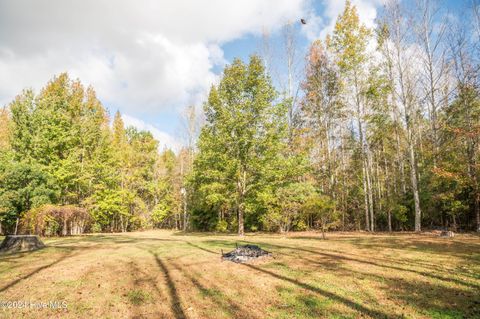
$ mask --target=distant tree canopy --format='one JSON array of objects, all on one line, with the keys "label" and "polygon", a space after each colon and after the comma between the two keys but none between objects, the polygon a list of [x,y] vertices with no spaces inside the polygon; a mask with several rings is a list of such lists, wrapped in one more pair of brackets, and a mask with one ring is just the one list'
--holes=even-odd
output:
[{"label": "distant tree canopy", "polygon": [[[92,88],[85,89],[80,82],[70,80],[66,73],[53,79],[37,96],[30,90],[23,91],[1,114],[2,130],[0,165],[0,219],[5,232],[14,232],[20,219],[44,204],[71,205],[86,208],[92,218],[86,230],[97,231],[124,231],[160,225],[171,227],[175,222],[173,217],[179,208],[171,197],[172,189],[179,181],[177,169],[177,156],[171,151],[158,153],[158,143],[149,132],[139,131],[131,127],[125,129],[120,113],[116,113],[111,128],[108,115]],[[163,208],[163,215],[158,215],[159,207]]]},{"label": "distant tree canopy", "polygon": [[[75,231],[127,231],[154,227],[243,233],[258,230],[287,232],[293,230],[322,229],[363,230],[417,230],[435,227],[480,231],[480,76],[477,20],[464,18],[470,22],[446,28],[442,9],[434,8],[435,2],[417,1],[415,10],[405,10],[404,5],[394,0],[382,8],[374,30],[362,24],[355,6],[348,0],[331,34],[310,44],[298,95],[294,95],[292,83],[293,28],[288,28],[288,89],[277,91],[261,57],[253,55],[248,62],[237,59],[225,67],[218,84],[211,87],[204,105],[205,123],[195,144],[194,108],[188,108],[189,144],[176,153],[171,150],[158,150],[158,143],[150,133],[125,126],[119,111],[111,118],[92,90],[62,74],[50,81],[38,94],[26,89],[0,112],[0,232],[14,232],[21,225],[47,234],[74,227],[55,228],[60,221],[73,222]],[[81,225],[61,216],[82,216],[82,211],[89,215]]]},{"label": "distant tree canopy", "polygon": [[469,36],[475,32],[474,24],[459,26],[447,31],[442,14],[431,1],[418,1],[415,13],[408,12],[398,1],[391,1],[381,10],[377,29],[370,29],[362,24],[355,6],[347,0],[344,10],[338,18],[333,31],[324,41],[317,40],[312,43],[308,53],[301,87],[302,91],[298,109],[292,106],[291,88],[284,94],[275,93],[270,80],[258,58],[252,57],[248,66],[237,59],[226,68],[218,86],[212,87],[205,109],[206,121],[198,142],[198,149],[189,183],[193,191],[190,201],[194,226],[206,230],[216,229],[243,232],[243,228],[282,231],[321,228],[380,230],[420,230],[426,226],[480,231],[479,138],[480,117],[478,113],[480,98],[478,56],[478,38]]}]

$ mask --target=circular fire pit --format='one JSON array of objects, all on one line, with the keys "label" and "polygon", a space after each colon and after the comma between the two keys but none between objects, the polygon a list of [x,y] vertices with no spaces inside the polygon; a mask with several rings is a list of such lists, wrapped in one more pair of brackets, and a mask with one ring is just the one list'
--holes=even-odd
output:
[{"label": "circular fire pit", "polygon": [[224,254],[222,250],[222,260],[228,260],[237,263],[242,263],[259,258],[271,256],[271,253],[260,248],[260,246],[247,244],[243,246],[237,246],[237,248],[230,252]]}]

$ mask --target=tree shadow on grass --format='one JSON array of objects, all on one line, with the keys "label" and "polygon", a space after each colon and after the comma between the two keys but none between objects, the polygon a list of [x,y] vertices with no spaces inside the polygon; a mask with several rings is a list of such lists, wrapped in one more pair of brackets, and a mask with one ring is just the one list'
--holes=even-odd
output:
[{"label": "tree shadow on grass", "polygon": [[134,243],[138,241],[137,238],[130,237],[122,235],[80,235],[78,236],[74,236],[62,237],[54,238],[47,240],[48,245],[54,245],[58,246],[68,244],[75,242],[76,244],[87,243]]},{"label": "tree shadow on grass", "polygon": [[345,241],[358,248],[375,249],[375,250],[384,249],[389,249],[441,254],[444,253],[467,260],[472,260],[472,254],[480,250],[480,243],[471,241],[477,239],[459,241],[455,239],[432,237],[423,236],[425,237],[402,238],[397,236],[391,238],[379,237],[366,238],[364,237],[351,239],[347,241]]},{"label": "tree shadow on grass", "polygon": [[356,269],[348,268],[340,264],[334,272],[336,276],[342,277],[355,275],[360,280],[370,280],[368,281],[379,283],[380,288],[389,300],[403,300],[404,304],[413,305],[415,309],[423,315],[428,315],[429,317],[454,318],[475,318],[475,314],[480,314],[480,299],[476,289],[472,289],[466,288],[462,289],[431,282],[410,280],[405,279],[400,276],[396,277],[391,274],[384,276]]},{"label": "tree shadow on grass", "polygon": [[247,267],[262,273],[267,274],[273,277],[293,284],[297,286],[310,291],[318,294],[322,296],[341,303],[354,310],[366,315],[368,315],[374,318],[400,318],[400,317],[385,313],[381,311],[368,308],[358,303],[346,298],[304,282],[270,271],[251,264],[245,263],[243,266]]},{"label": "tree shadow on grass", "polygon": [[238,237],[238,234],[232,233],[225,233],[205,232],[192,232],[186,231],[188,232],[181,231],[177,231],[172,234],[175,236],[195,237],[216,237],[214,236],[223,237]]},{"label": "tree shadow on grass", "polygon": [[171,261],[170,260],[170,264],[177,270],[183,273],[184,276],[191,281],[201,294],[211,299],[216,305],[220,307],[230,315],[236,318],[256,318],[246,311],[241,309],[240,305],[228,298],[222,293],[218,286],[213,285],[213,288],[210,288],[200,283],[199,279],[203,277],[200,274],[190,275],[186,269]]},{"label": "tree shadow on grass", "polygon": [[[151,288],[156,292],[157,296],[162,297],[163,293],[154,277],[151,276],[141,269],[140,268],[137,263],[132,260],[129,262],[130,274],[133,279],[133,285],[135,289],[129,292],[132,293],[136,291],[143,292],[140,288],[147,286]],[[135,305],[132,310],[132,318],[144,318],[142,311],[144,311],[146,307],[141,304],[145,303],[149,303],[155,300],[147,295],[141,295],[141,299],[134,301],[131,300],[129,301]],[[163,315],[159,313],[156,313],[155,316],[160,317]],[[156,307],[155,303],[152,307]]]},{"label": "tree shadow on grass", "polygon": [[163,261],[159,257],[157,253],[150,252],[155,258],[158,266],[165,275],[169,292],[171,299],[171,308],[174,315],[176,319],[181,319],[186,318],[186,316],[181,305],[181,302],[174,282],[172,278],[168,269]]},{"label": "tree shadow on grass", "polygon": [[[367,260],[346,256],[342,251],[337,254],[317,251],[303,248],[255,242],[267,248],[276,249],[275,254],[284,255],[296,259],[300,259],[306,263],[327,269],[330,273],[341,278],[354,276],[356,280],[362,280],[366,278],[372,282],[383,283],[385,288],[382,288],[391,300],[402,300],[407,304],[415,305],[415,309],[429,316],[442,316],[446,318],[474,318],[474,313],[480,313],[480,298],[477,293],[480,286],[474,283],[435,274],[425,271],[414,270],[376,262],[371,259]],[[355,268],[355,263],[364,264],[377,267],[383,271],[387,270],[386,277],[368,272],[363,272]],[[402,277],[402,272],[409,272],[425,278],[420,280],[407,280]],[[228,242],[209,241],[205,243],[215,245],[229,245]],[[307,256],[322,256],[322,260],[312,260]],[[450,285],[455,284],[464,288],[455,288]],[[304,252],[307,254],[289,253],[297,251]],[[251,268],[259,268],[248,264],[244,265]],[[265,269],[258,269],[263,272],[270,271]],[[387,277],[392,274],[396,274],[396,277]],[[367,268],[374,272],[376,268]],[[355,262],[350,265],[345,262]],[[437,285],[432,280],[438,281]],[[395,270],[394,273],[388,270]]]},{"label": "tree shadow on grass", "polygon": [[0,293],[1,293],[12,287],[42,271],[47,269],[77,254],[70,250],[65,254],[64,254],[59,258],[50,263],[47,264],[37,268],[29,273],[5,285],[0,288]]},{"label": "tree shadow on grass", "polygon": [[204,251],[210,253],[219,255],[220,258],[221,256],[221,252],[216,252],[212,250],[205,248],[204,248],[200,246],[187,241],[184,243],[186,243],[191,246]]},{"label": "tree shadow on grass", "polygon": [[[400,317],[385,313],[384,312],[368,308],[349,299],[323,289],[317,287],[307,283],[302,282],[296,279],[294,279],[254,265],[246,263],[240,265],[271,276],[277,279],[296,285],[296,286],[330,299],[341,303],[355,311],[357,311],[363,314],[368,315],[374,318],[400,318]],[[217,252],[202,247],[191,243],[188,243],[192,246],[212,254],[217,254]]]},{"label": "tree shadow on grass", "polygon": [[[387,263],[393,263],[393,264],[407,267],[422,267],[428,269],[430,273],[435,272],[439,272],[458,273],[458,271],[462,271],[462,269],[457,269],[460,267],[446,267],[450,265],[440,263],[433,261],[429,262],[421,260],[409,258],[402,255],[402,259],[393,257],[394,256],[382,257],[377,255],[374,259],[378,262]],[[347,253],[344,251],[332,249],[326,249],[322,248],[322,250],[331,253],[338,254],[350,257],[357,258],[361,258],[365,256],[363,255],[351,253]],[[464,271],[460,274],[464,277],[468,277],[473,279],[480,280],[480,275],[473,272],[470,273],[466,271]],[[467,261],[465,264],[469,264]]]},{"label": "tree shadow on grass", "polygon": [[[427,277],[469,287],[471,288],[480,289],[480,285],[479,285],[454,278],[437,275],[430,272],[416,270],[397,266],[383,264],[371,260],[366,260],[347,256],[338,254],[327,253],[304,248],[273,244],[261,242],[255,242],[255,244],[259,244],[268,247],[280,249],[286,249],[294,251],[300,251],[315,255],[339,260],[346,261],[361,263],[366,264],[372,266],[383,268],[387,268],[392,270],[408,272]],[[296,258],[302,258],[302,256],[297,255]],[[217,241],[207,241],[210,243]]]}]

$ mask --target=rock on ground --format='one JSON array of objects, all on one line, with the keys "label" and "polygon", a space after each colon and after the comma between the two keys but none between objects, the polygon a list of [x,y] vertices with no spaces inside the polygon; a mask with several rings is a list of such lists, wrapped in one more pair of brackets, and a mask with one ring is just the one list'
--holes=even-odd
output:
[{"label": "rock on ground", "polygon": [[9,253],[18,252],[31,251],[39,249],[45,247],[44,243],[42,242],[38,236],[34,235],[7,235],[4,240],[0,246],[0,253]]}]

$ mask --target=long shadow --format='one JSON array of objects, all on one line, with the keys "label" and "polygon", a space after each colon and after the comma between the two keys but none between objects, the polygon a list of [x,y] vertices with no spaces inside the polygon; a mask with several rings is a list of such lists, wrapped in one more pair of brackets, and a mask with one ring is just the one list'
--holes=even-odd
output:
[{"label": "long shadow", "polygon": [[[339,277],[350,276],[354,273],[363,277],[371,278],[371,280],[378,282],[384,282],[389,287],[395,287],[393,291],[389,288],[385,288],[386,293],[390,295],[392,299],[399,298],[404,300],[409,304],[416,304],[418,309],[422,309],[440,312],[438,313],[447,312],[461,317],[465,314],[469,318],[473,318],[472,314],[478,312],[480,303],[475,296],[476,287],[468,287],[471,292],[457,288],[441,286],[430,283],[423,283],[421,284],[400,278],[390,278],[370,273],[343,267],[341,262],[343,259],[336,255],[328,254],[327,258],[334,261],[338,264],[333,266],[330,270],[336,273]],[[280,279],[294,283],[303,287],[302,285],[307,285],[297,280],[248,264],[243,265],[268,274]],[[325,267],[324,262],[316,261],[297,254],[291,254],[284,252],[276,252],[276,253],[304,260],[310,263],[316,264]],[[192,244],[190,245],[213,254],[217,254],[215,251]],[[224,241],[207,241],[223,246],[230,246]],[[294,247],[288,247],[263,243],[267,246],[294,249]],[[419,298],[418,296],[423,296],[427,290],[427,298]],[[319,288],[309,285],[313,289],[317,292]],[[455,308],[452,304],[458,306],[461,311]],[[436,298],[431,296],[432,293],[436,294]],[[435,303],[440,300],[441,305]],[[342,302],[345,300],[336,299]]]},{"label": "long shadow", "polygon": [[190,232],[178,231],[172,234],[175,236],[196,237],[210,237],[214,236],[229,237],[237,237],[238,235],[234,233],[224,233],[204,232]]},{"label": "long shadow", "polygon": [[70,252],[69,252],[56,260],[48,264],[35,269],[35,270],[19,278],[0,288],[0,293],[16,285],[24,280],[29,278],[34,275],[57,264],[62,261],[75,255]]},{"label": "long shadow", "polygon": [[[144,284],[154,288],[158,296],[162,296],[163,294],[157,283],[155,279],[140,269],[137,264],[133,260],[129,263],[131,271],[131,275],[133,276],[134,286],[136,288]],[[143,307],[133,307],[133,314],[132,318],[143,318],[141,311],[145,308]],[[140,274],[142,278],[137,277]]]},{"label": "long shadow", "polygon": [[201,278],[200,274],[195,274],[195,277],[187,273],[184,268],[173,262],[169,263],[176,269],[182,272],[192,283],[198,290],[206,295],[214,301],[218,305],[232,316],[235,318],[255,318],[250,316],[247,311],[243,311],[238,304],[229,299],[224,297],[225,296],[215,294],[210,291],[210,289],[200,283],[197,277]]},{"label": "long shadow", "polygon": [[[409,272],[431,278],[469,287],[479,289],[480,285],[478,285],[453,278],[449,278],[421,271],[383,264],[372,261],[355,258],[322,252],[312,250],[299,247],[295,247],[280,245],[273,244],[261,242],[251,242],[257,244],[273,247],[281,249],[287,249],[301,251],[321,256],[339,260],[356,262],[378,267],[391,269],[393,270]],[[297,256],[298,258],[302,258],[302,256]],[[214,241],[207,241],[210,242],[216,242]]]},{"label": "long shadow", "polygon": [[470,253],[477,252],[480,248],[480,243],[471,243],[470,240],[458,241],[454,239],[436,240],[436,237],[421,237],[409,239],[404,239],[396,237],[386,239],[384,238],[361,238],[349,240],[349,243],[360,248],[375,249],[392,249],[412,251],[418,251],[438,253],[442,253],[447,252],[452,255],[467,260],[474,260],[470,254]]},{"label": "long shadow", "polygon": [[[479,289],[480,285],[463,281],[455,278],[441,276],[428,272],[384,264],[368,260],[365,260],[342,255],[333,254],[325,252],[321,252],[300,247],[294,247],[261,242],[255,242],[245,241],[245,243],[258,244],[273,248],[295,250],[330,258],[334,260],[351,261],[370,265],[382,268],[386,268],[399,271],[403,271],[413,273],[430,278],[465,286],[471,288]],[[219,240],[208,240],[207,243],[222,244],[220,245],[226,246],[225,241]],[[208,252],[215,253],[215,252],[194,244],[187,242],[187,244]],[[306,258],[300,255],[294,255],[295,258],[305,259]],[[275,253],[293,256],[293,255],[283,252],[277,252]]]},{"label": "long shadow", "polygon": [[[309,263],[317,265],[327,269],[325,262],[329,260],[333,261],[330,270],[337,273],[341,267],[343,261],[351,261],[399,271],[409,272],[429,278],[436,279],[445,282],[455,283],[463,287],[474,291],[478,291],[479,284],[467,282],[454,278],[446,277],[424,271],[422,271],[387,265],[381,263],[345,256],[343,252],[332,251],[339,254],[333,254],[325,252],[320,252],[299,247],[284,246],[267,243],[253,242],[256,244],[260,244],[266,247],[278,248],[275,254],[284,255],[294,258],[301,259]],[[469,304],[465,301],[465,290],[458,289],[430,284],[425,284],[418,287],[416,282],[412,281],[407,281],[400,278],[395,278],[391,279],[367,273],[362,273],[357,270],[350,269],[339,276],[350,275],[354,273],[373,278],[377,282],[387,281],[390,287],[395,287],[395,289],[400,289],[400,287],[411,287],[405,290],[409,292],[401,296],[392,295],[392,298],[402,298],[410,304],[419,303],[419,309],[423,309],[426,305],[431,309],[441,309],[438,311],[450,311],[446,308],[442,308],[437,305],[431,304],[431,300],[425,299],[412,298],[411,294],[415,290],[417,296],[422,295],[427,288],[430,292],[440,290],[444,292],[437,294],[437,300],[442,300],[443,304],[449,304],[449,299],[456,300],[457,304],[465,303],[471,307],[475,307],[475,302]],[[294,254],[282,251],[283,249],[287,249],[291,251],[297,250],[307,252],[313,255],[318,255],[326,258],[326,260],[318,261],[307,258],[299,254]],[[226,246],[225,241],[207,241],[207,243],[213,243],[219,245]],[[477,301],[477,308],[480,303]],[[457,298],[460,296],[464,296],[463,298]],[[471,295],[470,299],[475,298]],[[477,277],[469,276],[475,279]]]},{"label": "long shadow", "polygon": [[[406,258],[400,259],[394,258],[389,256],[388,258],[376,256],[374,260],[386,263],[391,263],[407,267],[422,267],[427,269],[445,273],[446,272],[451,272],[455,273],[459,270],[452,267],[448,268],[447,269],[446,265],[438,265],[435,263],[431,263],[418,260],[414,260]],[[346,253],[343,251],[331,249],[327,249],[321,248],[325,251],[338,254],[344,255],[348,255],[351,257],[360,258],[364,256],[356,254],[350,253]],[[468,277],[474,279],[480,279],[479,275],[471,274],[466,272],[462,272],[461,275],[464,277]]]},{"label": "long shadow", "polygon": [[380,287],[387,296],[387,300],[398,299],[403,300],[406,304],[415,306],[416,310],[423,314],[432,312],[442,314],[449,318],[474,318],[475,313],[480,313],[480,300],[475,289],[461,288],[456,288],[428,282],[407,280],[401,277],[389,276],[382,276],[367,272],[347,268],[342,265],[338,265],[334,272],[336,276],[342,277],[355,275],[365,279],[385,284]]},{"label": "long shadow", "polygon": [[130,263],[130,267],[132,271],[131,273],[134,274],[139,274],[143,276],[145,278],[142,278],[134,277],[134,287],[136,287],[142,284],[146,284],[153,287],[160,297],[162,294],[162,292],[155,281],[153,277],[150,276],[140,269],[136,263],[132,261]]},{"label": "long shadow", "polygon": [[[325,290],[283,275],[277,274],[271,271],[263,269],[259,267],[249,264],[245,263],[241,265],[269,275],[275,278],[292,283],[302,288],[321,295],[330,299],[335,300],[344,304],[352,309],[375,318],[401,318],[398,316],[392,316],[391,314],[387,314],[383,312],[367,308],[366,307],[351,300],[333,293]],[[214,254],[218,254],[211,250],[189,243],[190,245],[202,250]]]},{"label": "long shadow", "polygon": [[120,243],[118,244],[127,243],[125,244],[131,243],[135,243],[139,241],[139,238],[128,237],[121,235],[114,235],[110,236],[104,235],[90,235],[92,236],[84,235],[79,235],[81,236],[64,237],[52,239],[47,241],[47,244],[50,245],[60,246],[74,242],[77,244],[82,243],[96,243],[100,244],[105,243]]},{"label": "long shadow", "polygon": [[162,270],[166,277],[167,283],[168,288],[171,299],[171,308],[173,312],[176,319],[182,319],[187,318],[182,308],[179,296],[176,289],[175,285],[171,277],[168,269],[164,263],[159,257],[156,253],[149,252],[154,256],[159,267]]},{"label": "long shadow", "polygon": [[204,251],[207,252],[214,254],[218,254],[219,256],[220,257],[221,257],[221,253],[210,250],[197,245],[190,242],[186,241],[187,244],[191,246]]},{"label": "long shadow", "polygon": [[[373,249],[377,250],[384,249],[390,249],[412,251],[420,251],[438,253],[443,253],[447,252],[453,256],[464,259],[468,262],[475,262],[480,260],[477,253],[477,259],[473,254],[480,250],[480,242],[475,242],[477,239],[477,235],[461,239],[460,241],[456,239],[440,239],[437,235],[429,234],[417,234],[409,232],[407,233],[377,233],[360,236],[351,235],[341,236],[333,239],[337,242],[345,242],[350,244],[359,248]],[[317,236],[303,236],[290,236],[289,239],[298,240],[303,240],[322,241],[321,237]]]},{"label": "long shadow", "polygon": [[310,291],[321,295],[330,299],[335,300],[344,304],[352,309],[375,318],[401,318],[398,316],[392,316],[391,314],[387,314],[383,312],[367,308],[366,307],[351,300],[320,288],[299,281],[273,272],[250,264],[244,263],[243,266],[250,268],[255,270],[269,275],[275,278],[289,282]]}]

